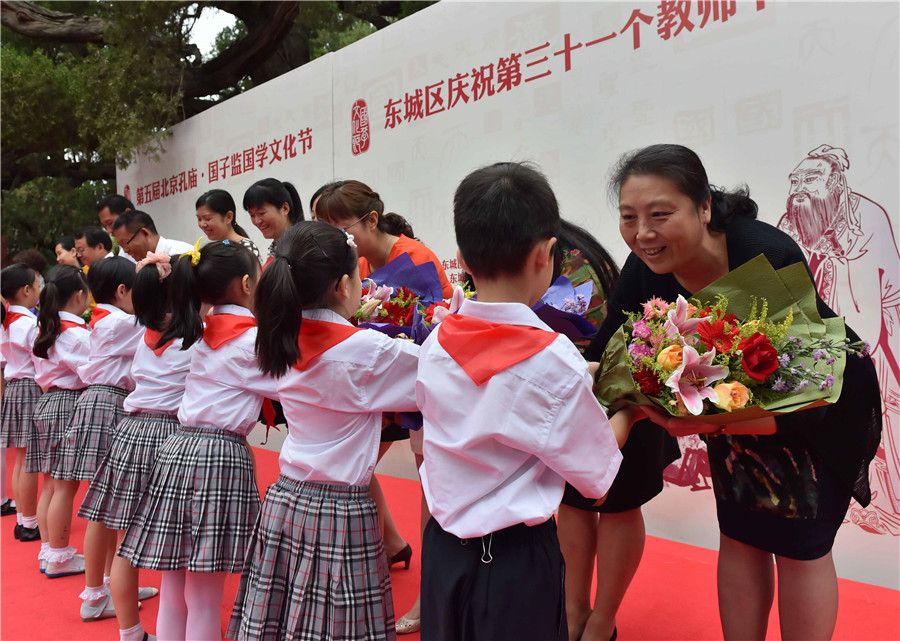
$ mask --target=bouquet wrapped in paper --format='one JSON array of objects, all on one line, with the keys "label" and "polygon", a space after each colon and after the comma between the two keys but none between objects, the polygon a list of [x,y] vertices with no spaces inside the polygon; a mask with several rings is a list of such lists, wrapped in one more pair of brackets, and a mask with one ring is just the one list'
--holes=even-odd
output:
[{"label": "bouquet wrapped in paper", "polygon": [[840,397],[844,367],[849,354],[867,355],[868,344],[848,342],[843,318],[822,318],[816,307],[816,291],[803,264],[793,264],[776,271],[762,255],[737,268],[688,299],[665,301],[655,298],[643,304],[643,314],[628,313],[629,320],[609,339],[596,379],[595,396],[611,412],[628,404],[655,405],[676,416],[691,416],[693,420],[719,426],[737,422],[788,413],[835,402]]},{"label": "bouquet wrapped in paper", "polygon": [[596,272],[578,249],[573,249],[565,252],[560,270],[561,274],[544,295],[539,303],[534,309],[536,315],[552,329],[565,335],[582,351],[587,346],[606,316],[606,299]]}]

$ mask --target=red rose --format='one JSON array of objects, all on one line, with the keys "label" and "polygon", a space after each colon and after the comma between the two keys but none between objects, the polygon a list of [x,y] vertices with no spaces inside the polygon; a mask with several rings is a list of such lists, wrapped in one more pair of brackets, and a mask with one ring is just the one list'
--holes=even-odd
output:
[{"label": "red rose", "polygon": [[661,394],[663,390],[663,386],[657,375],[651,370],[644,366],[633,373],[633,378],[638,384],[641,392],[650,396],[657,396]]},{"label": "red rose", "polygon": [[743,369],[750,378],[756,381],[763,381],[779,367],[777,350],[763,333],[756,332],[739,344],[739,349],[743,352],[742,361]]}]

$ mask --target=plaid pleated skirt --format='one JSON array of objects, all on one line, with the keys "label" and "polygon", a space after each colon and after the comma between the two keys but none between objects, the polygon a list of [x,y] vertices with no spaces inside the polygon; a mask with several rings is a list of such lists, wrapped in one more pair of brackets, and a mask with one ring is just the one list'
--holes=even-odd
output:
[{"label": "plaid pleated skirt", "polygon": [[227,635],[231,640],[272,639],[299,641],[342,640],[395,640],[394,616],[389,568],[379,528],[377,511],[367,486],[343,486],[298,482],[282,475],[267,491],[258,529],[247,559],[247,567],[243,573]]},{"label": "plaid pleated skirt", "polygon": [[35,408],[33,426],[27,443],[26,458],[26,472],[49,474],[55,466],[59,455],[59,446],[78,399],[84,390],[73,390],[53,388],[41,395]]},{"label": "plaid pleated skirt", "polygon": [[42,391],[33,378],[20,378],[7,381],[5,387],[0,408],[0,447],[19,448],[27,447],[28,438],[33,428],[34,412]]},{"label": "plaid pleated skirt", "polygon": [[103,384],[92,384],[84,392],[78,400],[71,418],[60,444],[59,456],[51,473],[52,478],[63,480],[92,480],[108,448],[109,434],[118,424],[125,414],[123,407],[124,401],[130,392],[120,388]]},{"label": "plaid pleated skirt", "polygon": [[128,527],[118,554],[140,568],[168,571],[177,570],[238,573],[242,571],[258,518],[260,502],[251,459],[245,437],[224,430],[183,426],[167,438],[157,451],[157,460],[139,506]]},{"label": "plaid pleated skirt", "polygon": [[102,523],[109,529],[125,530],[136,512],[151,476],[158,449],[169,436],[181,427],[176,416],[169,414],[143,412],[126,415],[109,436],[109,447],[92,481],[78,512],[78,517]]}]

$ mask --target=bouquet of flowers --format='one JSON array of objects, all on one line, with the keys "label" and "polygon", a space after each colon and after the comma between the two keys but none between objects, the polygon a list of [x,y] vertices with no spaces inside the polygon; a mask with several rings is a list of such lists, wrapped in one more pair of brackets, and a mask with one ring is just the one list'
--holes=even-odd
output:
[{"label": "bouquet of flowers", "polygon": [[868,344],[848,342],[843,318],[822,319],[817,310],[815,290],[802,263],[775,271],[763,255],[734,270],[689,300],[666,301],[656,298],[644,303],[642,313],[628,313],[629,320],[614,334],[605,351],[594,393],[603,405],[612,411],[628,403],[659,405],[673,415],[691,415],[702,422],[719,425],[784,413],[835,402],[840,395],[844,365],[848,354],[867,355]]}]

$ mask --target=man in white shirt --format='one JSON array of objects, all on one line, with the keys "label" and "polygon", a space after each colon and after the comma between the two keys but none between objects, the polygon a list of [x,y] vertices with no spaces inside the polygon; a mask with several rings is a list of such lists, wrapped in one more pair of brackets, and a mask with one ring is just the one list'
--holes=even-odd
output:
[{"label": "man in white shirt", "polygon": [[75,245],[76,253],[83,265],[89,267],[100,260],[114,256],[111,252],[112,246],[112,240],[108,233],[99,227],[95,226],[90,226],[79,232],[75,236]]},{"label": "man in white shirt", "polygon": [[164,253],[170,256],[175,257],[193,249],[193,245],[180,241],[168,239],[160,236],[152,219],[147,213],[136,210],[131,210],[123,213],[114,221],[112,233],[121,248],[131,256],[134,260],[139,261],[146,257],[147,253]]},{"label": "man in white shirt", "polygon": [[[116,194],[106,196],[97,203],[96,207],[100,224],[109,234],[112,234],[113,225],[118,216],[127,211],[134,210],[134,206],[132,202],[123,196]],[[127,253],[116,248],[115,253],[135,263],[133,258]]]}]

